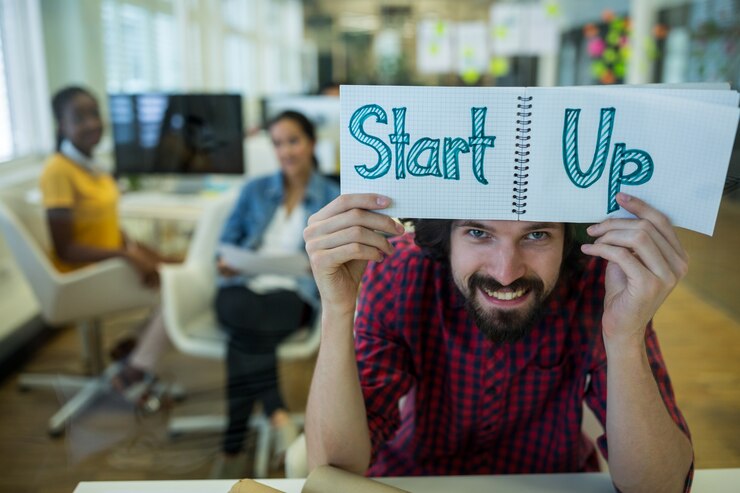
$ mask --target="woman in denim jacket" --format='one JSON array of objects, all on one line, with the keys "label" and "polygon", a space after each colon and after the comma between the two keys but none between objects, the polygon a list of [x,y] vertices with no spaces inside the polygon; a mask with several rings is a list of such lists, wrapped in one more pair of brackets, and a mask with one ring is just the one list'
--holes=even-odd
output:
[{"label": "woman in denim jacket", "polygon": [[[297,429],[287,413],[278,388],[276,348],[285,337],[311,321],[315,310],[319,306],[318,291],[310,271],[299,277],[272,275],[245,275],[234,270],[218,259],[219,288],[215,303],[216,312],[220,323],[229,336],[227,355],[227,393],[229,421],[222,445],[223,454],[214,465],[213,477],[243,477],[244,460],[241,456],[247,424],[255,401],[260,401],[275,430],[277,438],[274,458],[279,460],[290,443],[297,435]],[[319,174],[314,153],[315,131],[313,124],[301,113],[286,111],[272,120],[268,128],[280,165],[278,173],[251,181],[244,188],[224,227],[220,242],[267,254],[304,254],[303,230],[309,217],[339,195],[337,183]]]}]

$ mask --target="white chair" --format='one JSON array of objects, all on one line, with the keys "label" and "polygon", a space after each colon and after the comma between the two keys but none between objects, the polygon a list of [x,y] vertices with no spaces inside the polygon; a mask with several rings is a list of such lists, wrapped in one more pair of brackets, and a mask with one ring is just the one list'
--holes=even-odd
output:
[{"label": "white chair", "polygon": [[49,325],[76,324],[82,335],[84,356],[89,359],[92,377],[82,377],[24,374],[19,377],[20,388],[45,387],[51,386],[78,390],[74,397],[65,403],[49,420],[48,431],[53,437],[62,434],[70,420],[82,411],[100,395],[109,390],[109,374],[103,374],[103,361],[100,328],[100,317],[114,312],[136,308],[152,306],[158,300],[150,290],[143,288],[136,273],[125,261],[118,259],[102,261],[69,273],[58,273],[43,249],[49,245],[45,219],[37,208],[30,207],[19,197],[7,197],[5,201],[0,203],[0,229],[9,248],[39,302],[42,317]]},{"label": "white chair", "polygon": [[[185,262],[180,265],[165,266],[161,272],[163,313],[169,336],[176,348],[186,354],[204,358],[223,360],[226,354],[226,336],[219,327],[213,308],[216,286],[215,253],[222,227],[234,204],[235,196],[231,195],[208,207],[198,222]],[[280,361],[296,360],[309,358],[317,352],[320,340],[320,317],[316,317],[316,324],[310,328],[305,328],[293,334],[277,348],[277,356]],[[258,431],[253,473],[255,477],[267,477],[269,449],[272,436],[270,423],[266,416],[255,414],[250,420],[250,426]],[[223,432],[226,428],[226,418],[222,415],[178,417],[170,421],[169,432],[173,435],[196,431],[206,431]],[[292,414],[294,421],[301,426],[303,420],[303,414]]]}]

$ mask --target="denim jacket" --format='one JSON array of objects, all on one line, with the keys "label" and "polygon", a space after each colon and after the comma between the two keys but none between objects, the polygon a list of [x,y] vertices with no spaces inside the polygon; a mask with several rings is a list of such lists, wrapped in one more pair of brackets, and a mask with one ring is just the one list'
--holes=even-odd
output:
[{"label": "denim jacket", "polygon": [[[234,208],[226,222],[220,238],[220,243],[232,244],[246,249],[255,250],[259,247],[265,232],[277,209],[284,202],[284,190],[282,174],[278,173],[254,179],[246,184],[242,190]],[[336,183],[314,171],[306,188],[303,204],[308,218],[339,195],[339,188]],[[315,307],[319,305],[318,290],[312,275],[308,274],[297,279],[298,295],[306,302]],[[219,276],[218,285],[221,287],[246,284],[248,276],[238,276],[228,277]]]}]

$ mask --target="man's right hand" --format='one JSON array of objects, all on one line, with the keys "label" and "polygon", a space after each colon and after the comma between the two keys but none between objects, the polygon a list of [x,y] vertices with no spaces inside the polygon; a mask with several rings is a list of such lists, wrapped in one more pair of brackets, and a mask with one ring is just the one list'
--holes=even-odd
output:
[{"label": "man's right hand", "polygon": [[314,277],[321,295],[324,310],[330,307],[332,311],[354,313],[356,299],[361,278],[368,261],[381,261],[393,252],[393,247],[383,233],[394,236],[404,233],[404,227],[386,215],[374,211],[387,208],[391,202],[389,198],[378,194],[346,194],[339,197],[309,218],[304,237]]}]

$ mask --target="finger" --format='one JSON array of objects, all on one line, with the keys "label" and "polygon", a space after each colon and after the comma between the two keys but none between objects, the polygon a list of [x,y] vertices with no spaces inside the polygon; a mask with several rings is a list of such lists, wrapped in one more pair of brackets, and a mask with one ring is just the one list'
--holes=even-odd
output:
[{"label": "finger", "polygon": [[343,194],[338,197],[309,218],[308,224],[324,220],[336,215],[352,209],[378,210],[388,207],[391,203],[390,198],[377,194]]},{"label": "finger", "polygon": [[641,231],[645,233],[642,237],[638,237],[635,241],[642,242],[653,242],[657,247],[666,261],[668,262],[672,271],[677,277],[682,278],[688,272],[688,255],[682,247],[678,252],[657,229],[653,223],[645,219],[609,219],[601,223],[590,226],[587,230],[588,234],[593,237],[600,238],[612,231]]},{"label": "finger", "polygon": [[403,226],[384,214],[356,208],[338,214],[324,220],[309,224],[304,231],[304,239],[307,241],[312,238],[333,233],[348,228],[358,226],[395,236],[404,232]]},{"label": "finger", "polygon": [[654,276],[642,263],[641,264],[630,251],[624,248],[612,245],[603,244],[583,244],[581,247],[582,252],[588,255],[600,257],[608,261],[616,263],[631,282],[638,282],[648,276]]},{"label": "finger", "polygon": [[356,260],[381,262],[384,258],[383,252],[374,247],[357,243],[345,244],[332,249],[324,250],[317,252],[311,258],[311,263],[314,270],[314,274],[324,270],[332,270],[349,262]]},{"label": "finger", "polygon": [[617,201],[619,205],[639,218],[648,220],[655,226],[660,234],[670,243],[673,248],[684,260],[688,260],[688,256],[683,248],[669,219],[662,213],[644,201],[638,198],[622,192],[617,194]]},{"label": "finger", "polygon": [[359,226],[352,226],[332,233],[315,238],[306,243],[306,250],[311,253],[321,250],[326,250],[338,247],[345,244],[358,243],[373,247],[388,255],[393,253],[394,248],[386,237],[372,230]]},{"label": "finger", "polygon": [[678,277],[678,273],[674,272],[656,244],[652,241],[652,237],[646,231],[639,229],[631,230],[612,230],[597,239],[595,243],[616,246],[629,249],[644,266],[658,277],[669,283],[675,283]]}]

